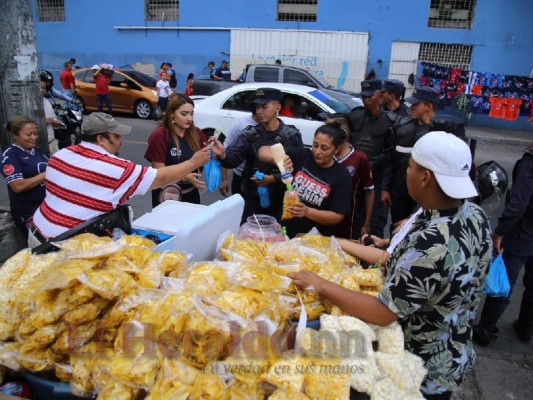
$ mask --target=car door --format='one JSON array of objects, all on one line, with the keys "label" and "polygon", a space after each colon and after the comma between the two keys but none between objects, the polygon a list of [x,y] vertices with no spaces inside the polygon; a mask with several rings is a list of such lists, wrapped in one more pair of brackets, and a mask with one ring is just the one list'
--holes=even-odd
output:
[{"label": "car door", "polygon": [[280,118],[286,125],[293,125],[300,130],[300,131],[304,145],[308,146],[312,146],[315,130],[325,123],[325,117],[329,114],[334,112],[332,109],[312,96],[305,93],[297,93],[285,91],[282,90],[283,95],[290,95],[299,97],[297,107],[299,107],[294,117],[280,116]]},{"label": "car door", "polygon": [[256,89],[250,89],[246,90],[241,90],[236,92],[224,101],[223,100],[219,114],[219,125],[222,132],[227,132],[233,123],[237,120],[251,113],[251,102]]},{"label": "car door", "polygon": [[131,97],[129,93],[129,88],[120,86],[123,83],[127,83],[128,77],[119,71],[115,71],[112,76],[111,80],[109,83],[109,89],[112,105],[114,110],[124,112],[131,112],[133,107],[132,106]]},{"label": "car door", "polygon": [[92,110],[96,109],[97,105],[96,101],[95,86],[93,75],[93,70],[89,69],[85,70],[74,71],[73,73],[76,80],[76,85],[77,95],[82,99],[86,109]]}]

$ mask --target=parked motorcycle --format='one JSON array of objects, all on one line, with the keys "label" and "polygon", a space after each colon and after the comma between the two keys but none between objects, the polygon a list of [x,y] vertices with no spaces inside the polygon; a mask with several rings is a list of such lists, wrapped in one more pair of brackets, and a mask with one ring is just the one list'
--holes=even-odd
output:
[{"label": "parked motorcycle", "polygon": [[83,104],[78,100],[76,99],[72,101],[66,101],[60,104],[54,104],[54,108],[58,119],[60,123],[58,125],[54,130],[55,137],[58,141],[58,146],[60,150],[73,144],[72,139],[74,139],[74,144],[78,144],[80,141],[81,129],[83,110]]}]

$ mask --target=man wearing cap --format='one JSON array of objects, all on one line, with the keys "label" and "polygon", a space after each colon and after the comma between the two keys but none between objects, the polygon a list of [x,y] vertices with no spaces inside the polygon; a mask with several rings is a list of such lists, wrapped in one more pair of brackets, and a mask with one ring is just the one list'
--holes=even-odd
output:
[{"label": "man wearing cap", "polygon": [[[375,198],[370,227],[362,225],[366,217],[361,214],[358,218],[358,226],[356,232],[368,232],[383,238],[383,229],[387,223],[388,212],[381,200],[381,183],[387,147],[393,146],[390,128],[392,123],[381,106],[382,94],[382,82],[378,80],[366,80],[361,83],[361,91],[364,108],[358,108],[351,111],[348,115],[353,127],[352,138],[351,142],[355,149],[362,151],[366,154],[370,161],[375,187]],[[358,204],[364,204],[364,193],[358,193]]]},{"label": "man wearing cap", "polygon": [[231,79],[231,73],[228,67],[228,62],[225,60],[223,60],[220,67],[216,70],[214,76],[213,74],[214,80],[219,80],[230,81]]},{"label": "man wearing cap", "polygon": [[469,176],[472,160],[469,148],[462,140],[451,134],[443,132],[430,132],[419,140],[412,149],[399,148],[398,151],[412,151],[406,176],[409,193],[422,209],[402,241],[397,244],[386,264],[386,278],[384,286],[377,297],[350,290],[325,280],[308,270],[290,274],[295,284],[303,288],[312,287],[320,297],[327,299],[347,313],[369,323],[385,326],[397,320],[404,332],[404,343],[407,350],[421,357],[428,372],[420,387],[425,399],[449,399],[475,361],[475,354],[472,342],[472,326],[482,293],[492,245],[488,220],[483,210],[478,206],[464,199],[476,196],[477,192]]},{"label": "man wearing cap", "polygon": [[[389,113],[389,117],[392,121],[395,145],[406,147],[412,147],[420,137],[432,130],[432,122],[439,99],[439,92],[435,89],[427,87],[421,87],[413,91],[412,95],[404,100],[410,104],[411,116],[407,117],[401,117],[395,114]],[[388,151],[383,174],[381,198],[382,202],[390,206],[391,212],[391,228],[396,223],[409,217],[417,204],[409,195],[406,183],[406,171],[409,159],[409,155],[398,153],[392,146]]]},{"label": "man wearing cap", "polygon": [[176,165],[156,169],[139,165],[117,157],[123,136],[130,133],[132,127],[120,124],[110,115],[103,113],[93,113],[84,120],[82,127],[81,143],[58,151],[49,161],[46,179],[46,195],[45,199],[34,215],[28,241],[29,247],[34,247],[49,239],[53,238],[86,221],[114,210],[133,196],[144,194],[148,191],[184,178],[190,172],[204,165],[209,159],[207,148],[200,150],[189,160]]},{"label": "man wearing cap", "polygon": [[[274,165],[262,163],[258,156],[258,150],[263,146],[270,146],[280,142],[286,148],[304,148],[301,134],[297,128],[291,125],[285,125],[277,116],[281,108],[282,93],[278,89],[268,88],[261,88],[256,90],[252,103],[255,108],[255,119],[259,125],[246,127],[227,149],[218,141],[213,149],[215,153],[220,158],[222,167],[227,168],[235,168],[245,160],[245,167],[242,173],[242,191],[245,202],[241,223],[246,222],[247,218],[253,214],[267,214],[280,220],[283,202],[284,186],[281,181],[281,175],[279,169]],[[261,207],[258,192],[258,186],[267,186],[269,190],[270,207],[266,208]],[[256,171],[264,172],[265,176],[262,180],[257,180],[254,176]]]},{"label": "man wearing cap", "polygon": [[404,117],[410,116],[410,111],[404,101],[405,90],[406,90],[404,83],[402,81],[394,79],[388,79],[383,81],[382,98],[382,104],[385,110],[392,112],[399,116]]}]

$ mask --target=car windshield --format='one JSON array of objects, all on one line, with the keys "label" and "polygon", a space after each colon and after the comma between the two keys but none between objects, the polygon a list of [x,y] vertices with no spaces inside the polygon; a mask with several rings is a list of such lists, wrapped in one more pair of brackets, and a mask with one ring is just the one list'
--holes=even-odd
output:
[{"label": "car windshield", "polygon": [[121,72],[127,75],[136,81],[141,85],[145,87],[156,87],[157,82],[155,79],[148,75],[144,73],[138,71],[128,70],[121,70]]},{"label": "car windshield", "polygon": [[309,92],[309,94],[327,105],[331,108],[337,113],[348,113],[350,110],[347,105],[332,97],[320,90],[314,90],[316,91]]},{"label": "car windshield", "polygon": [[316,80],[320,82],[321,86],[325,87],[326,88],[334,88],[334,86],[333,86],[322,77],[316,74],[313,74],[313,76]]}]

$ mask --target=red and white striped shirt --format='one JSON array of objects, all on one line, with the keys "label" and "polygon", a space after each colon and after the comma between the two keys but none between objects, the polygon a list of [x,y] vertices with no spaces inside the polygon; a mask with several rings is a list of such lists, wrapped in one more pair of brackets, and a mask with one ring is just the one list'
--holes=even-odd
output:
[{"label": "red and white striped shirt", "polygon": [[149,189],[156,176],[157,170],[153,168],[135,164],[133,162],[116,157],[95,144],[84,142],[77,145],[62,149],[50,159],[46,173],[46,198],[34,214],[33,222],[37,230],[46,238],[52,238],[88,220],[113,210],[133,196],[145,194]]}]

